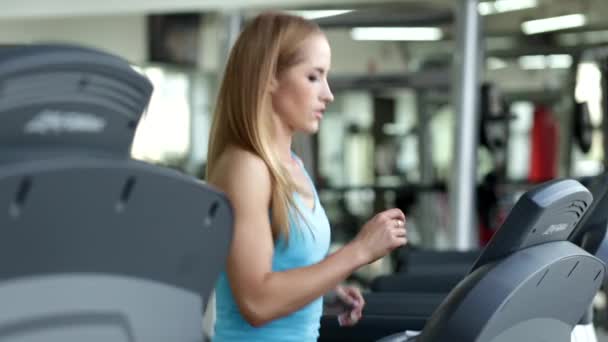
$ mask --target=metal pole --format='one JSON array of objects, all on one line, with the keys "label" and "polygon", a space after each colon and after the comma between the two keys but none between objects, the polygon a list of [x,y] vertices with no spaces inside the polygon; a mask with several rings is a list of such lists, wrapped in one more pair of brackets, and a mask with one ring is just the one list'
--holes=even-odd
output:
[{"label": "metal pole", "polygon": [[450,192],[449,197],[450,203],[452,232],[456,250],[468,250],[474,248],[477,243],[476,232],[475,206],[476,160],[478,137],[478,115],[479,81],[479,67],[482,63],[479,52],[482,47],[480,43],[480,17],[477,11],[478,0],[459,0],[456,10],[456,23],[458,27],[457,46],[454,63],[455,76],[453,90],[453,98],[455,106],[455,132],[454,136],[453,171],[450,183]]},{"label": "metal pole", "polygon": [[[431,186],[435,181],[432,153],[432,142],[430,132],[430,119],[431,115],[429,111],[425,90],[419,90],[416,97],[418,145],[418,154],[420,177],[420,183],[424,186]],[[421,244],[426,247],[435,247],[436,241],[434,239],[437,233],[437,227],[434,218],[435,206],[433,202],[434,194],[426,192],[419,193],[419,214]]]},{"label": "metal pole", "polygon": [[572,65],[570,69],[569,82],[566,83],[570,85],[565,87],[573,97],[567,97],[566,103],[561,102],[561,109],[558,113],[560,122],[559,163],[559,168],[558,175],[561,177],[570,177],[572,173],[573,160],[572,147],[574,143],[574,136],[571,127],[573,127],[575,119],[573,113],[576,99],[574,97],[577,80],[577,70],[581,60],[580,53],[574,56]]}]

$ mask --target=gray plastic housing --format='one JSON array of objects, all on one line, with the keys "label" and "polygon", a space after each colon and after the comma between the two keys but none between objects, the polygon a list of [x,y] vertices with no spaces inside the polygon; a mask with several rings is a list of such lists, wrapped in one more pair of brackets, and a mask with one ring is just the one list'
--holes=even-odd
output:
[{"label": "gray plastic housing", "polygon": [[542,185],[526,193],[517,203],[500,229],[483,252],[472,271],[448,296],[431,317],[420,335],[416,338],[417,342],[445,342],[449,341],[498,342],[523,340],[569,341],[571,332],[588,308],[603,279],[605,271],[604,263],[572,243],[566,240],[578,223],[591,203],[592,197],[587,189],[575,180],[557,180]]},{"label": "gray plastic housing", "polygon": [[136,71],[123,59],[97,50],[67,45],[25,45],[21,46],[0,46],[0,135],[0,161],[20,158],[24,150],[28,153],[38,153],[42,150],[59,148],[67,151],[71,149],[85,150],[89,153],[114,154],[128,158],[137,125],[149,102],[153,87],[148,79]]},{"label": "gray plastic housing", "polygon": [[206,301],[212,290],[217,277],[224,267],[232,235],[232,211],[227,199],[221,193],[194,179],[177,172],[130,160],[75,157],[50,160],[36,160],[4,165],[0,168],[0,206],[5,208],[0,222],[0,340],[14,342],[55,341],[202,341],[201,321]]}]

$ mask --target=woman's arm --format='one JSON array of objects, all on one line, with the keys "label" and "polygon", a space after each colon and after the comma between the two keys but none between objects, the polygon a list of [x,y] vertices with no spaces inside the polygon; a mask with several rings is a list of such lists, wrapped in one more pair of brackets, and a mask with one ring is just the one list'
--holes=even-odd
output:
[{"label": "woman's arm", "polygon": [[[269,217],[269,208],[271,196],[271,181],[269,172],[264,162],[253,154],[240,150],[230,150],[231,156],[226,156],[224,165],[219,164],[210,182],[223,190],[231,201],[235,218],[233,239],[227,263],[227,273],[236,302],[244,318],[253,326],[260,326],[272,320],[289,314],[308,304],[336,286],[350,275],[354,270],[378,257],[378,248],[368,250],[369,244],[381,242],[383,250],[389,250],[404,243],[404,238],[387,243],[380,238],[375,241],[363,241],[355,240],[315,265],[279,272],[272,272],[272,260],[274,248]],[[384,223],[388,223],[389,218],[387,214]]]}]

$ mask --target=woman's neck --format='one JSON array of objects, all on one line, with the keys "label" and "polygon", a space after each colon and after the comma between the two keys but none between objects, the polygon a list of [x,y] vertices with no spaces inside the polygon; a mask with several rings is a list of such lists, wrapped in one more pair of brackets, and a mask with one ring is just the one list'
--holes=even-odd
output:
[{"label": "woman's neck", "polygon": [[275,139],[276,147],[278,155],[282,163],[289,163],[292,159],[292,143],[293,137],[290,135],[278,135]]},{"label": "woman's neck", "polygon": [[292,155],[292,144],[294,132],[288,127],[278,118],[275,122],[275,132],[273,141],[275,149],[282,164],[289,164],[293,160]]}]

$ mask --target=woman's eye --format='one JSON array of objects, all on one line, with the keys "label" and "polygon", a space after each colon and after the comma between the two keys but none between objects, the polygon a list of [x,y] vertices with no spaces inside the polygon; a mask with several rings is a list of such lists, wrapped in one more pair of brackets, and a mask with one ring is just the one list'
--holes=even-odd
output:
[{"label": "woman's eye", "polygon": [[313,82],[318,80],[318,77],[317,76],[311,75],[312,76],[308,76],[309,81]]}]

